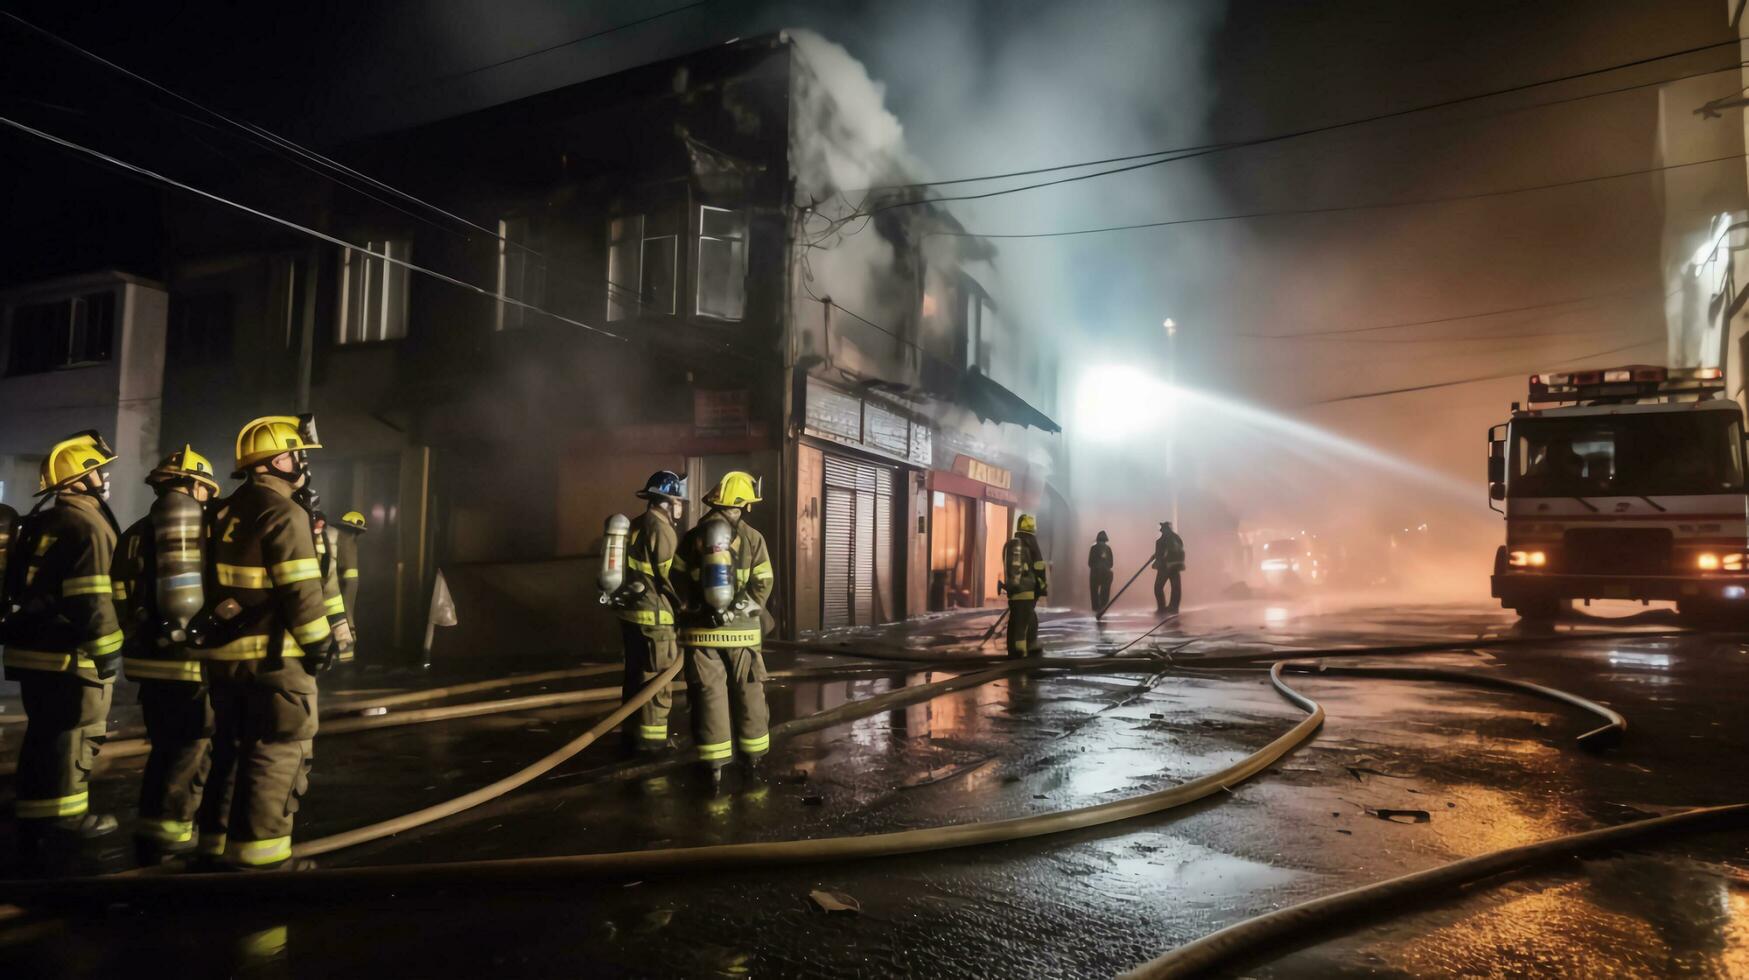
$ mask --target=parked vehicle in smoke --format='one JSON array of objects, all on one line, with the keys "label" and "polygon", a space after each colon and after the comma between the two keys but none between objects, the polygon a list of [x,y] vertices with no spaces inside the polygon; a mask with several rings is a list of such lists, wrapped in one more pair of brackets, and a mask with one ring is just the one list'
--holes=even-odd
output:
[{"label": "parked vehicle in smoke", "polygon": [[1638,366],[1530,376],[1528,408],[1514,403],[1509,421],[1490,428],[1488,471],[1490,506],[1505,515],[1506,541],[1497,551],[1491,583],[1493,596],[1526,619],[1550,619],[1576,599],[1673,600],[1684,615],[1720,615],[1749,604],[1749,524],[1746,519],[1743,410],[1726,398],[1719,368],[1672,369]]},{"label": "parked vehicle in smoke", "polygon": [[1318,555],[1312,541],[1306,538],[1285,538],[1269,541],[1263,545],[1258,568],[1267,587],[1280,589],[1319,584],[1324,580],[1327,570],[1323,561]]}]

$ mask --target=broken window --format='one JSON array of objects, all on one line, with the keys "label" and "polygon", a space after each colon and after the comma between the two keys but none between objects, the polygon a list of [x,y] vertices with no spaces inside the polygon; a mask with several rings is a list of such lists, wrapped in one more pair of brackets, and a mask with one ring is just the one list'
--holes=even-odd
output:
[{"label": "broken window", "polygon": [[742,320],[745,304],[746,262],[746,231],[745,212],[701,205],[700,213],[696,300],[697,315],[726,320]]},{"label": "broken window", "polygon": [[608,321],[618,321],[644,314],[673,315],[676,310],[676,282],[679,236],[674,232],[672,219],[664,221],[662,216],[641,214],[620,217],[610,220],[607,293]]},{"label": "broken window", "polygon": [[115,335],[116,293],[110,289],[52,301],[20,305],[12,311],[7,371],[13,375],[37,373],[106,362],[112,358]]},{"label": "broken window", "polygon": [[539,319],[539,315],[526,306],[539,306],[543,299],[545,267],[531,242],[529,218],[523,217],[500,219],[498,226],[497,301],[494,330],[518,329]]},{"label": "broken window", "polygon": [[363,249],[345,249],[342,263],[337,340],[342,345],[397,340],[406,337],[407,317],[408,268],[396,262],[406,262],[410,253],[410,242],[403,240],[368,241]]}]

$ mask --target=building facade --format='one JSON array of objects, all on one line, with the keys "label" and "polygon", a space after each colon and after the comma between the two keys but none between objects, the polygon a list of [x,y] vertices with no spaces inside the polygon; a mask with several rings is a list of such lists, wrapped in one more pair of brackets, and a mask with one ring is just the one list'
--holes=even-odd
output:
[{"label": "building facade", "polygon": [[998,257],[912,191],[863,195],[864,213],[827,215],[829,197],[848,203],[843,158],[887,184],[914,179],[904,161],[867,141],[865,120],[842,109],[834,71],[818,69],[806,39],[776,36],[741,41],[349,147],[347,161],[451,212],[448,218],[365,184],[284,182],[245,172],[213,176],[220,191],[354,244],[340,249],[245,216],[205,208],[168,224],[169,300],[163,330],[162,439],[224,457],[241,421],[267,412],[315,411],[325,448],[313,462],[327,511],[365,513],[359,622],[364,659],[415,656],[438,570],[457,601],[458,628],[439,632],[438,656],[542,654],[616,646],[611,617],[594,611],[594,566],[606,517],[641,506],[631,495],[658,468],[684,473],[694,499],[732,468],[762,476],[764,501],[748,518],[773,543],[781,587],[773,609],[787,635],[994,602],[1000,548],[1020,510],[1062,508],[1053,350],[990,298]]}]

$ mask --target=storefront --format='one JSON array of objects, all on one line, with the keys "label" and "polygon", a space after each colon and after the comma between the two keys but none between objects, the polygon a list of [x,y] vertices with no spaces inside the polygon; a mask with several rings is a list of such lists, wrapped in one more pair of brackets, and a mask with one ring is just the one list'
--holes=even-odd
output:
[{"label": "storefront", "polygon": [[796,445],[795,602],[797,629],[804,630],[895,622],[922,610],[923,563],[926,559],[927,496],[922,479],[932,445],[929,425],[897,402],[841,390],[811,377],[806,384],[805,428]]},{"label": "storefront", "polygon": [[933,611],[994,605],[1003,601],[996,588],[1002,576],[1002,551],[1018,516],[1019,500],[1012,491],[1013,473],[963,454],[955,458],[953,472],[933,471],[927,475],[931,506],[928,608]]}]

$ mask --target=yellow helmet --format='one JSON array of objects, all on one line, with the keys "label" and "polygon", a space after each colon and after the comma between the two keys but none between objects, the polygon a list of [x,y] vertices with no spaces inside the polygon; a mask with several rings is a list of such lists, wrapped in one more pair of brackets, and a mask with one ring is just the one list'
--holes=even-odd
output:
[{"label": "yellow helmet", "polygon": [[339,526],[346,527],[359,532],[368,530],[365,517],[360,511],[349,511],[341,517]]},{"label": "yellow helmet", "polygon": [[216,493],[221,489],[209,460],[186,444],[183,448],[172,453],[147,475],[145,482],[149,485],[155,486],[160,483],[174,480],[187,479],[206,486]]},{"label": "yellow helmet", "polygon": [[1016,527],[1017,533],[1036,533],[1037,527],[1036,518],[1031,514],[1022,513],[1018,518]]},{"label": "yellow helmet", "polygon": [[315,434],[313,418],[309,416],[267,416],[250,421],[238,433],[235,450],[235,475],[240,475],[250,467],[287,452],[322,448]]},{"label": "yellow helmet", "polygon": [[742,471],[731,471],[723,476],[717,485],[706,494],[703,503],[715,507],[731,507],[744,508],[761,501],[759,482],[752,475]]},{"label": "yellow helmet", "polygon": [[117,457],[101,435],[94,429],[78,433],[56,444],[43,460],[39,475],[39,496],[59,489],[114,461]]}]

